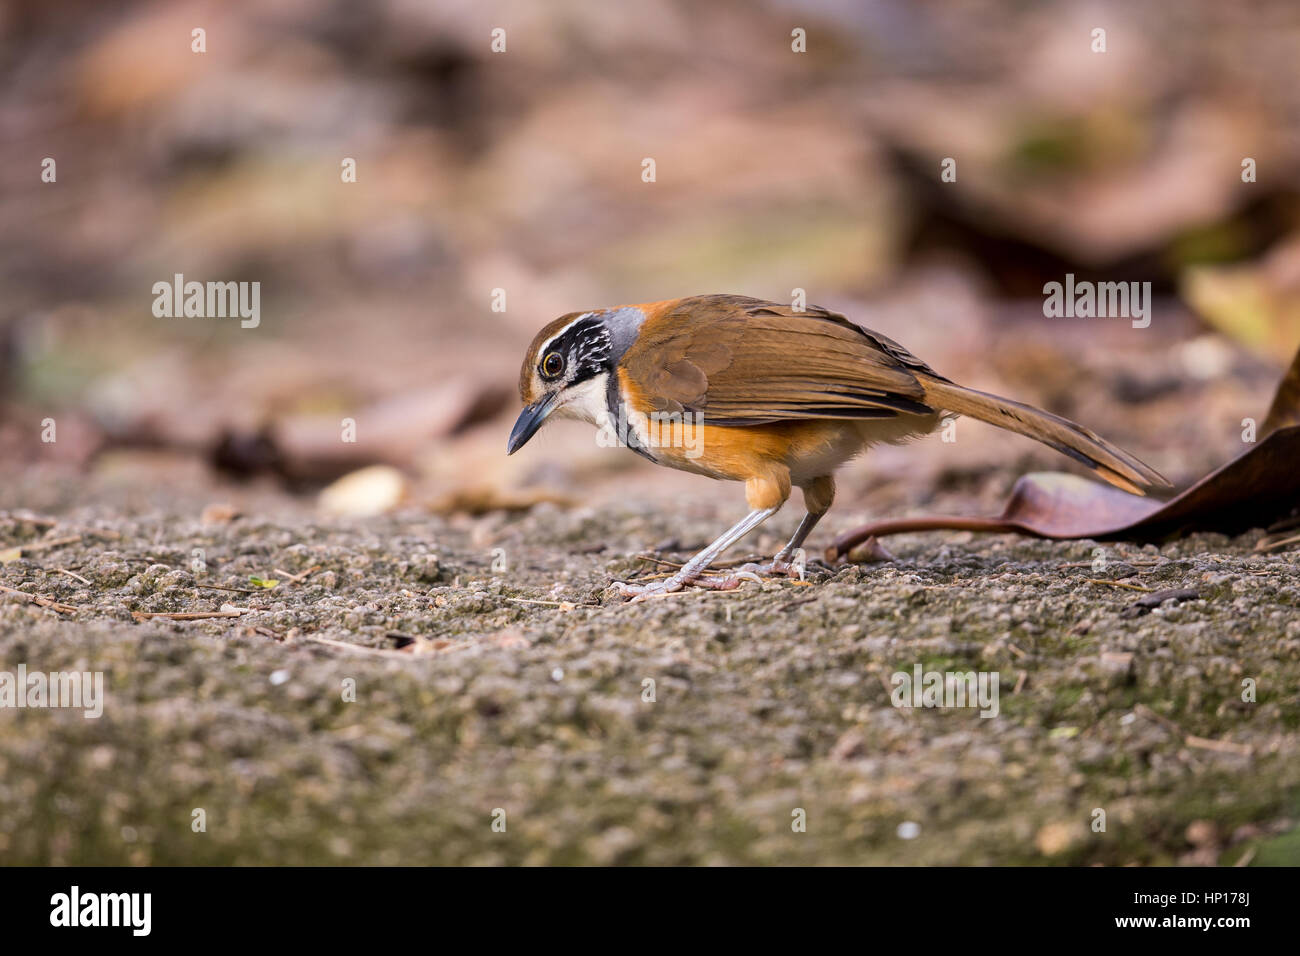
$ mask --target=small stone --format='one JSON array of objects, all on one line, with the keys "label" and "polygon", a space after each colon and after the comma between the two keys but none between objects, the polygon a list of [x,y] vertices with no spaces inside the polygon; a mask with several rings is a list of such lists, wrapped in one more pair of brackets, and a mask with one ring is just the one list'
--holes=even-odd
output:
[{"label": "small stone", "polygon": [[904,821],[898,825],[896,833],[901,839],[908,840],[916,839],[921,834],[921,828],[919,824],[913,821]]},{"label": "small stone", "polygon": [[1070,822],[1054,822],[1043,826],[1038,832],[1035,838],[1036,847],[1046,856],[1056,856],[1068,850],[1078,839],[1081,834],[1080,825]]},{"label": "small stone", "polygon": [[372,516],[382,514],[395,508],[405,497],[407,490],[407,481],[401,470],[385,465],[372,465],[343,476],[321,491],[318,498],[318,505],[325,514],[336,516]]},{"label": "small stone", "polygon": [[1217,828],[1212,821],[1202,819],[1194,821],[1188,825],[1185,834],[1186,840],[1194,846],[1201,847],[1212,846],[1218,842]]}]

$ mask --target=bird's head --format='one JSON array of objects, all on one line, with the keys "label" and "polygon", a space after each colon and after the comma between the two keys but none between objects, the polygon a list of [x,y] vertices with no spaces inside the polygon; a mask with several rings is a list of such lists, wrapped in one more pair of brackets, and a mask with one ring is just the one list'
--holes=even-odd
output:
[{"label": "bird's head", "polygon": [[606,391],[616,360],[613,329],[608,312],[582,312],[565,315],[548,324],[534,338],[524,358],[519,379],[520,396],[525,405],[510,434],[507,451],[511,455],[525,444],[550,416],[575,418],[596,424],[606,408]]}]

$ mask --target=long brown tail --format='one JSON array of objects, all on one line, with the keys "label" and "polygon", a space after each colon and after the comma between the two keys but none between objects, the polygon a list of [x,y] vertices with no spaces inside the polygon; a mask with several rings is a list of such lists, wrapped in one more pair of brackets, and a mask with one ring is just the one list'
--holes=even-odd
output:
[{"label": "long brown tail", "polygon": [[1108,482],[1133,494],[1144,495],[1144,489],[1166,489],[1172,487],[1165,478],[1140,460],[1106,441],[1091,431],[1066,419],[1024,404],[923,375],[917,375],[925,390],[926,400],[931,406],[971,417],[1040,441],[1087,466]]}]

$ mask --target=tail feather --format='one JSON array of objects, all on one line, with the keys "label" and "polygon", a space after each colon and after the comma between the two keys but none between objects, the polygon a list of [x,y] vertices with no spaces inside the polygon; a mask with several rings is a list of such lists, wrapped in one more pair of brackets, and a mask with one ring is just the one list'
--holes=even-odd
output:
[{"label": "tail feather", "polygon": [[1101,438],[1091,431],[1066,419],[1021,403],[957,385],[950,382],[922,375],[918,377],[925,390],[925,399],[931,406],[974,418],[1037,440],[1078,461],[1112,484],[1134,494],[1143,495],[1146,489],[1169,489],[1171,485],[1163,476],[1135,457]]}]

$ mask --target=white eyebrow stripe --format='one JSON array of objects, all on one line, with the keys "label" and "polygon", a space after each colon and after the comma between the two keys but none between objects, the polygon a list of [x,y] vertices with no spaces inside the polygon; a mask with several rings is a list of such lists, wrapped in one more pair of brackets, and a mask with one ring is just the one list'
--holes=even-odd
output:
[{"label": "white eyebrow stripe", "polygon": [[588,312],[580,315],[558,332],[543,343],[537,354],[544,355],[554,342],[561,337],[574,326],[579,323],[596,315],[596,312]]}]

